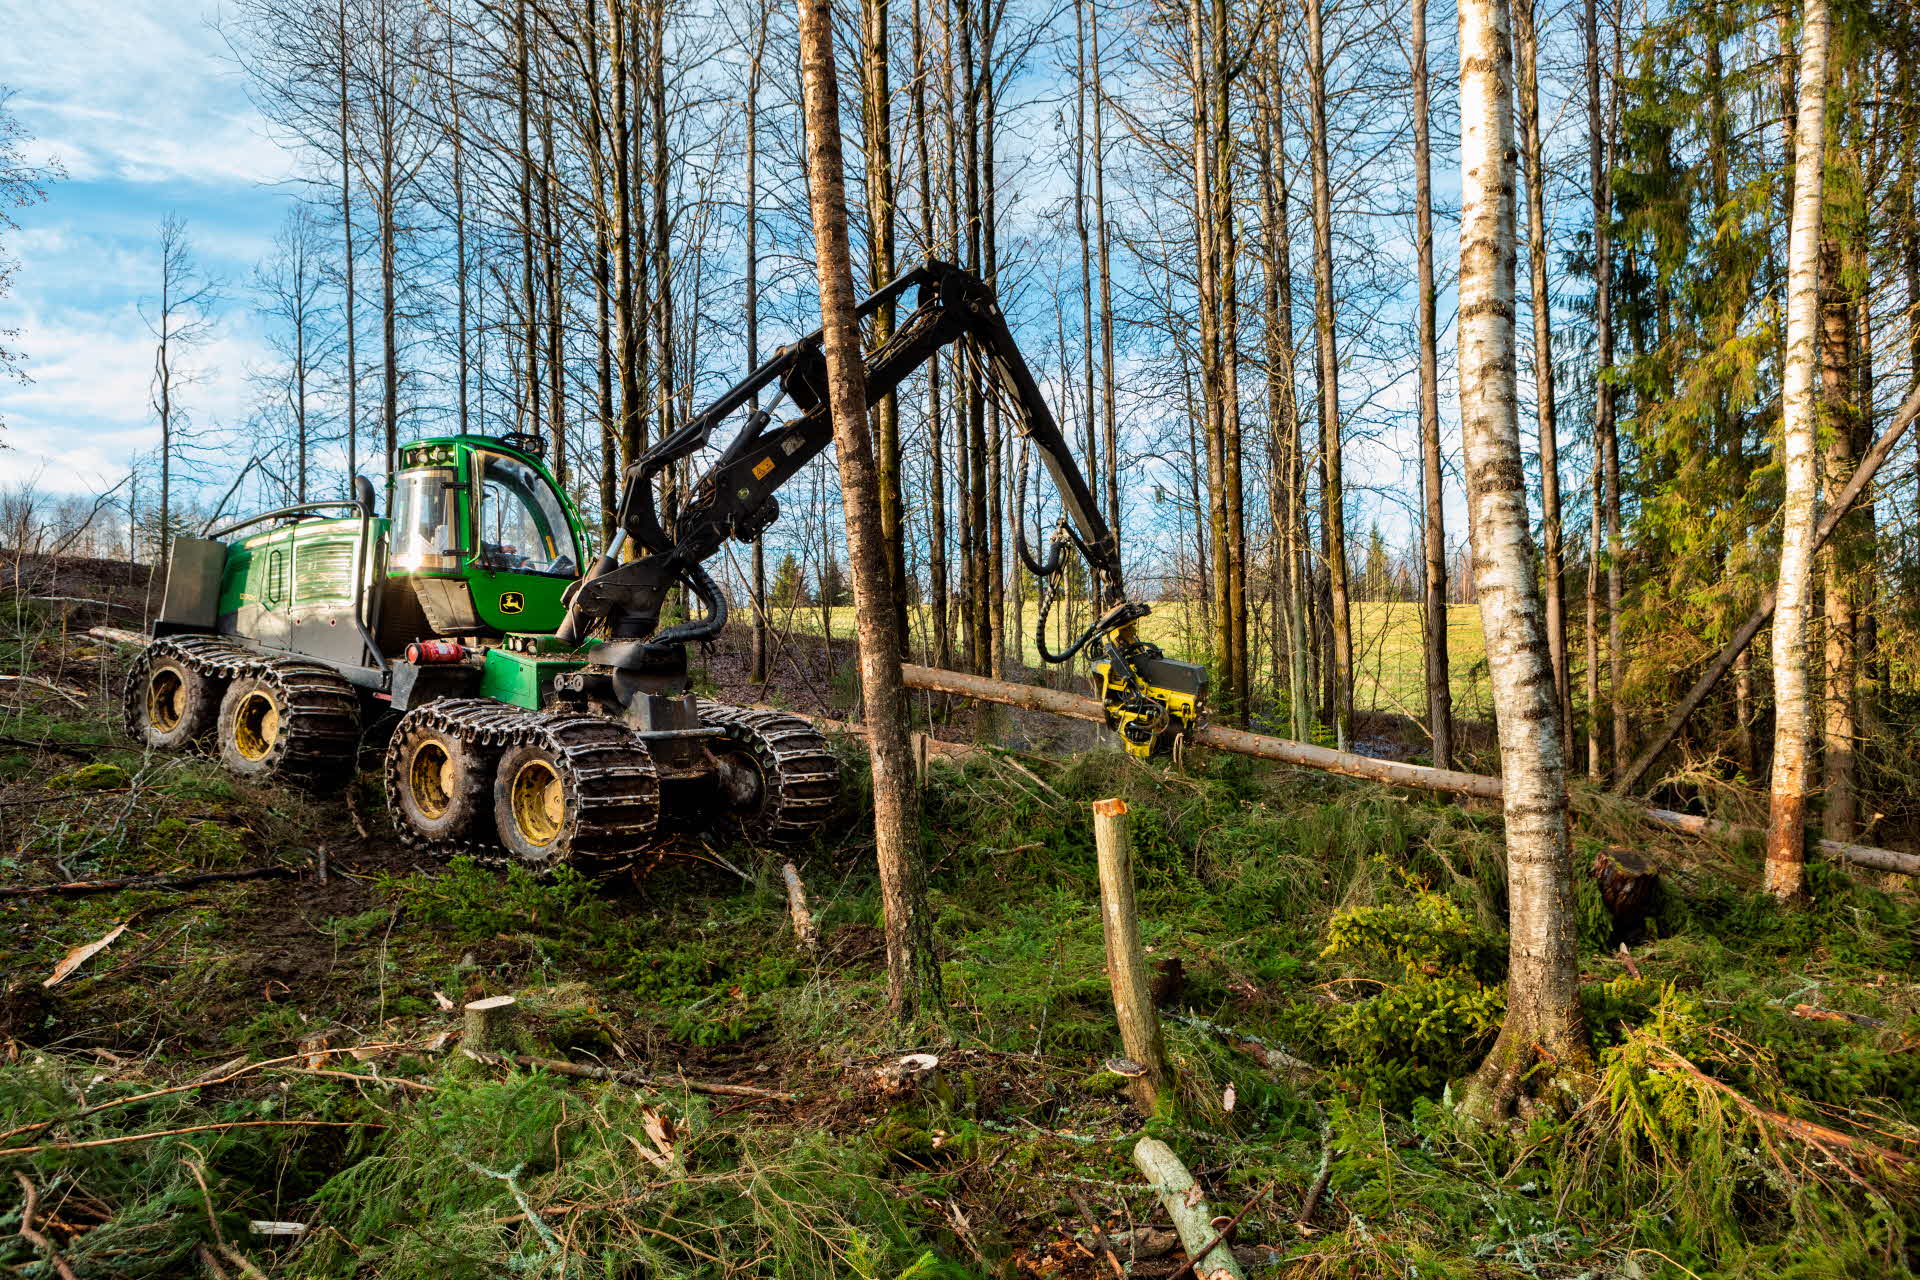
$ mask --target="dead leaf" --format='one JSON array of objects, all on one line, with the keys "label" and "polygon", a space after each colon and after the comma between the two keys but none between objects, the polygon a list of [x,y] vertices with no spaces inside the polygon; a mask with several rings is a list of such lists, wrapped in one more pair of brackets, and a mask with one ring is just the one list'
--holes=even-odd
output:
[{"label": "dead leaf", "polygon": [[675,1146],[670,1119],[658,1110],[651,1107],[643,1112],[643,1129],[666,1159],[670,1161],[674,1158]]},{"label": "dead leaf", "polygon": [[432,994],[440,1009],[444,1011],[452,1011],[455,1007],[454,1002],[442,992],[435,989]]},{"label": "dead leaf", "polygon": [[1226,1087],[1223,1094],[1223,1108],[1225,1112],[1230,1113],[1235,1109],[1237,1098],[1237,1093],[1234,1085],[1230,1082]]},{"label": "dead leaf", "polygon": [[44,987],[50,988],[62,982],[90,958],[109,946],[125,932],[128,926],[123,922],[95,941],[73,948],[57,965],[50,976],[43,983]]}]

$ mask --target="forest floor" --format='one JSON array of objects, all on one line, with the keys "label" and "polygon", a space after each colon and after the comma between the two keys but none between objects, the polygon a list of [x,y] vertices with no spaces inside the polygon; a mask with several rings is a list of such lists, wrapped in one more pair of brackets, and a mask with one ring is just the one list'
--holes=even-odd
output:
[{"label": "forest floor", "polygon": [[[1663,886],[1649,917],[1621,931],[1580,881],[1582,1000],[1599,1059],[1582,1095],[1488,1127],[1456,1115],[1448,1091],[1488,1046],[1502,1011],[1504,869],[1497,812],[1222,756],[1179,774],[1006,719],[963,726],[1020,735],[1029,746],[933,766],[921,818],[945,1002],[912,1033],[890,1024],[860,750],[842,741],[850,780],[844,818],[793,857],[810,893],[822,944],[814,956],[795,946],[776,855],[693,844],[643,878],[624,868],[550,876],[411,855],[394,840],[374,774],[329,798],[240,784],[203,758],[142,753],[118,728],[124,653],[83,639],[97,606],[0,602],[0,670],[54,682],[0,686],[0,1273],[55,1277],[51,1249],[80,1277],[917,1277],[1172,1277],[1184,1262],[1128,1154],[1143,1133],[1171,1143],[1234,1229],[1234,1253],[1254,1276],[1871,1276],[1908,1274],[1920,1217],[1920,901],[1913,886],[1816,862],[1812,906],[1782,911],[1760,893],[1757,849],[1659,836],[1624,821],[1582,818],[1577,857],[1626,842],[1658,859]],[[1101,1064],[1119,1049],[1105,978],[1087,802],[1114,794],[1130,800],[1144,928],[1181,1093],[1143,1125]],[[650,1088],[484,1064],[459,1052],[460,1003],[503,993],[520,1001],[511,1034],[520,1053],[664,1076]],[[818,712],[850,704],[838,663],[796,644],[792,677],[765,696]],[[67,880],[263,869],[280,878],[80,895],[18,892]],[[891,1096],[878,1070],[916,1049],[940,1056],[936,1084]],[[699,679],[743,702],[742,657],[731,640],[705,659]],[[792,1094],[778,1098],[699,1093],[672,1078]],[[106,569],[94,587],[26,592],[110,598]]]}]

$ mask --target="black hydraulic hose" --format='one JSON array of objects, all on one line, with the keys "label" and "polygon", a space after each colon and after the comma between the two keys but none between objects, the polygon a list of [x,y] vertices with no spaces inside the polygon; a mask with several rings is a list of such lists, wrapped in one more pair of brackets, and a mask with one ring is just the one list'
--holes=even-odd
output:
[{"label": "black hydraulic hose", "polygon": [[671,644],[710,640],[718,637],[724,628],[728,615],[728,607],[725,596],[702,567],[696,564],[689,568],[683,579],[684,585],[704,603],[708,612],[705,618],[671,627],[651,638],[653,644]]}]

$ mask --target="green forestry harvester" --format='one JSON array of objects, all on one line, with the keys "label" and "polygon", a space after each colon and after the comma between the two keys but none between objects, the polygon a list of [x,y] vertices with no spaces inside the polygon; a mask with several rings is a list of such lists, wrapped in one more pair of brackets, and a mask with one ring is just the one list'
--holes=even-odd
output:
[{"label": "green forestry harvester", "polygon": [[[776,489],[833,441],[819,333],[784,348],[698,415],[664,437],[626,470],[613,544],[591,561],[583,522],[542,461],[542,440],[525,435],[433,437],[401,446],[381,515],[371,483],[356,476],[351,499],[280,508],[174,542],[162,612],[128,686],[128,728],[155,749],[209,744],[233,773],[324,786],[350,776],[364,730],[391,731],[384,772],[395,822],[409,840],[440,849],[509,854],[536,866],[647,849],[671,832],[725,826],[759,842],[804,836],[830,817],[840,783],[837,759],[812,724],[789,714],[721,705],[690,694],[686,646],[721,634],[728,599],[702,566],[730,538],[750,542],[777,518]],[[1011,336],[991,289],[966,271],[930,261],[861,303],[862,319],[916,287],[919,305],[866,360],[869,395],[884,395],[946,345],[962,341],[992,369],[991,385],[1059,485],[1064,511],[1044,560],[1019,540],[1020,556],[1043,582],[1040,651],[1054,663],[1088,650],[1109,717],[1128,749],[1143,756],[1165,749],[1202,715],[1207,682],[1202,668],[1165,659],[1134,630],[1148,608],[1124,598],[1118,546]],[[1046,648],[1045,617],[1069,546],[1087,558],[1102,614],[1060,654]],[[744,409],[745,424],[665,525],[654,507],[654,481],[665,469],[705,446],[719,424]],[[660,612],[675,586],[700,608],[694,620],[659,629]],[[798,414],[775,425],[772,406],[785,398]]]}]

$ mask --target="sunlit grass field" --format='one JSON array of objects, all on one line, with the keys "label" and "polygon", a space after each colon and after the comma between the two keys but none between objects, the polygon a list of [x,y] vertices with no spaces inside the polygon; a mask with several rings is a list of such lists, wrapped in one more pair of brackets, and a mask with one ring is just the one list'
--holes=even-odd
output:
[{"label": "sunlit grass field", "polygon": [[[1359,602],[1352,606],[1355,652],[1355,709],[1425,718],[1424,676],[1420,634],[1421,610],[1415,603]],[[1477,605],[1449,606],[1449,667],[1455,708],[1459,715],[1478,718],[1490,714],[1483,633]],[[1198,605],[1176,601],[1154,604],[1154,613],[1140,624],[1143,637],[1157,643],[1170,656],[1205,662],[1210,655]],[[1263,604],[1251,624],[1256,692],[1270,690],[1271,623]],[[814,604],[774,610],[776,626],[807,634],[820,634],[823,610]],[[1017,639],[1009,636],[1009,647],[1024,664],[1039,664],[1032,634],[1038,607],[1028,601]],[[910,619],[916,650],[931,646],[931,615],[926,606],[915,606]],[[829,610],[832,636],[851,639],[856,618],[850,605]],[[1057,650],[1070,642],[1059,608],[1049,619],[1049,645]]]}]

